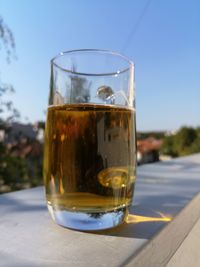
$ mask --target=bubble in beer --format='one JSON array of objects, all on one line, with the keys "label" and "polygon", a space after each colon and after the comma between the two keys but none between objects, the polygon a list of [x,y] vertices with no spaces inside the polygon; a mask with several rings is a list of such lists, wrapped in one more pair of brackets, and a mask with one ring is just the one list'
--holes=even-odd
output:
[{"label": "bubble in beer", "polygon": [[113,188],[116,189],[122,188],[129,184],[129,183],[134,181],[133,170],[133,168],[125,167],[110,167],[112,168],[103,169],[98,175],[98,180],[102,186]]},{"label": "bubble in beer", "polygon": [[114,96],[114,93],[111,87],[110,86],[102,85],[104,86],[100,86],[97,90],[97,95],[101,100],[105,101],[109,99],[113,94]]}]

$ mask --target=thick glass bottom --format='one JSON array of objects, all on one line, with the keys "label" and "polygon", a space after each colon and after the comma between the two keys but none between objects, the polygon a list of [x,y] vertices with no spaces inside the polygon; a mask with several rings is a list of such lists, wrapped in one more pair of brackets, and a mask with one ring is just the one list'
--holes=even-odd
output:
[{"label": "thick glass bottom", "polygon": [[120,208],[112,211],[97,213],[98,212],[92,213],[79,212],[75,211],[59,210],[54,209],[51,205],[48,204],[48,208],[51,215],[54,221],[58,224],[65,227],[77,230],[90,231],[107,229],[112,228],[122,223],[126,217],[128,213],[127,207]]}]

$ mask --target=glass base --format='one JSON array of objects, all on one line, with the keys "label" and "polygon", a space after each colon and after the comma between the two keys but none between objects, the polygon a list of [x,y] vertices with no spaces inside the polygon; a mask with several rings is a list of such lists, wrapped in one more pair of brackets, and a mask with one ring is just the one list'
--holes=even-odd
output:
[{"label": "glass base", "polygon": [[77,230],[90,231],[96,230],[100,230],[112,228],[122,223],[125,219],[128,213],[128,211],[127,207],[120,208],[113,211],[97,213],[87,213],[63,210],[54,210],[52,206],[48,204],[48,208],[51,215],[54,221],[58,224],[65,227]]}]

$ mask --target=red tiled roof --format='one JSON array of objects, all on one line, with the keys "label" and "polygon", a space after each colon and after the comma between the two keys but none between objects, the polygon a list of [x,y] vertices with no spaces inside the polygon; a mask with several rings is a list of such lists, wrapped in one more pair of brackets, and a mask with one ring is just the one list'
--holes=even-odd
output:
[{"label": "red tiled roof", "polygon": [[138,140],[137,143],[137,148],[139,152],[143,154],[146,153],[150,152],[154,150],[159,150],[162,144],[162,140],[158,140],[152,137],[149,137],[149,138],[142,140]]}]

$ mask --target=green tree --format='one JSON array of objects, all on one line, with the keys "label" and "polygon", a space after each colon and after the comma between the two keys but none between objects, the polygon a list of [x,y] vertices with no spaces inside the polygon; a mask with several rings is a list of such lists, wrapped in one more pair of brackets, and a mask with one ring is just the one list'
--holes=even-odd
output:
[{"label": "green tree", "polygon": [[177,153],[174,148],[174,136],[167,136],[163,139],[163,143],[160,151],[162,153],[160,154],[169,155],[173,157],[176,157],[177,155]]},{"label": "green tree", "polygon": [[[20,117],[20,115],[18,111],[14,106],[12,101],[9,101],[5,100],[5,95],[9,94],[14,92],[14,89],[12,85],[2,82],[0,78],[0,116],[1,114],[0,121],[0,126],[2,129],[2,124],[5,124],[5,121],[9,122],[15,120],[15,119]],[[9,64],[14,55],[15,47],[15,42],[14,37],[12,32],[3,19],[1,15],[0,18],[0,48],[1,52],[5,52],[6,58]],[[3,114],[7,113],[7,117],[3,119]]]},{"label": "green tree", "polygon": [[187,155],[191,153],[191,148],[194,141],[196,140],[197,136],[196,130],[190,127],[182,127],[175,136],[174,139],[174,148],[176,152],[179,156],[182,156]]},{"label": "green tree", "polygon": [[[5,143],[0,141],[0,193],[9,192],[7,191],[17,190],[29,187],[36,186],[42,183],[42,167],[43,145],[39,141],[26,136],[22,132],[15,138],[15,142],[9,144],[9,146]],[[19,118],[19,112],[15,109],[13,104],[11,101],[7,101],[6,97],[8,93],[12,93],[15,91],[11,85],[4,83],[0,80],[0,129],[6,130],[7,132],[12,131],[12,122],[18,118]],[[15,48],[15,44],[14,37],[9,27],[6,25],[1,16],[0,17],[0,49],[1,55],[5,52],[6,58],[9,64],[14,54]],[[40,121],[38,127],[44,129],[44,123]],[[11,124],[11,128],[7,127]]]},{"label": "green tree", "polygon": [[196,130],[196,136],[197,136],[193,143],[192,144],[191,149],[192,153],[199,153],[200,151],[200,128],[199,126]]},{"label": "green tree", "polygon": [[29,177],[27,176],[28,168],[27,170],[27,165],[25,160],[19,157],[12,156],[7,153],[4,153],[0,158],[0,181],[1,185],[0,189],[0,193],[2,192],[9,191],[18,190],[23,188],[30,187],[29,182]]},{"label": "green tree", "polygon": [[200,152],[200,127],[196,129],[195,129],[191,127],[182,127],[175,135],[167,136],[163,139],[163,144],[161,149],[161,153],[175,157],[178,156],[183,156],[191,154]]},{"label": "green tree", "polygon": [[10,60],[14,53],[15,49],[15,42],[14,37],[12,32],[5,22],[4,21],[1,15],[0,16],[0,49],[4,49],[6,54],[6,58],[9,63],[10,61]]},{"label": "green tree", "polygon": [[[6,146],[3,142],[0,142],[0,192],[8,191],[18,189],[21,187],[23,181],[23,185],[26,179],[26,163],[22,158],[16,157],[11,156]],[[5,83],[0,79],[0,130],[6,131],[8,122],[11,122],[20,116],[19,113],[11,101],[6,100],[5,96],[10,93],[14,93],[14,89],[12,85]],[[14,37],[11,30],[3,20],[2,16],[0,16],[0,49],[1,54],[5,53],[5,58],[9,64],[13,56],[15,49],[15,44]]]}]

